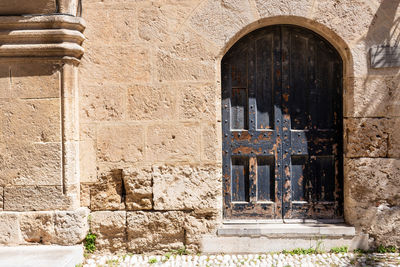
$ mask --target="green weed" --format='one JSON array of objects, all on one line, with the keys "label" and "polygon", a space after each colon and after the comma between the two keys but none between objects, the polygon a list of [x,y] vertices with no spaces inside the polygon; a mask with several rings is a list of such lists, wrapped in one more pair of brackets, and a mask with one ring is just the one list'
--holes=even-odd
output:
[{"label": "green weed", "polygon": [[174,250],[171,250],[171,253],[177,255],[188,255],[189,253],[186,249],[185,245],[184,247]]},{"label": "green weed", "polygon": [[348,246],[344,246],[340,247],[334,247],[330,249],[330,252],[333,253],[347,253],[348,251]]},{"label": "green weed", "polygon": [[153,264],[157,263],[157,259],[156,258],[152,258],[148,260],[148,262],[149,264]]},{"label": "green weed", "polygon": [[376,250],[376,252],[381,253],[395,253],[397,252],[397,248],[394,246],[387,246],[379,245]]},{"label": "green weed", "polygon": [[96,249],[95,243],[97,236],[94,234],[90,232],[86,235],[84,247],[85,245],[85,250],[89,253],[93,253]]},{"label": "green weed", "polygon": [[368,251],[361,249],[354,249],[354,251],[353,252],[357,254],[364,254],[368,253]]},{"label": "green weed", "polygon": [[294,249],[290,251],[287,250],[283,250],[282,253],[285,254],[296,255],[300,255],[313,254],[317,253],[317,250],[313,248],[306,249],[300,248],[296,248],[298,249]]}]

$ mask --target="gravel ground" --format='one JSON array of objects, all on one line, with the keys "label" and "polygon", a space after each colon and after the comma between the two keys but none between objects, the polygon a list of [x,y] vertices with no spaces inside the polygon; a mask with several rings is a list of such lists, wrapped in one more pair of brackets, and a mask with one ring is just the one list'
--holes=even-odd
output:
[{"label": "gravel ground", "polygon": [[98,266],[121,266],[125,267],[136,266],[216,266],[273,266],[277,267],[302,266],[400,266],[400,257],[399,253],[394,253],[380,254],[376,253],[366,254],[342,253],[334,254],[330,253],[299,255],[292,255],[279,253],[273,254],[256,254],[234,255],[183,255],[159,256],[137,255],[126,255],[122,256],[110,255],[92,255],[86,258],[83,266],[87,267]]}]

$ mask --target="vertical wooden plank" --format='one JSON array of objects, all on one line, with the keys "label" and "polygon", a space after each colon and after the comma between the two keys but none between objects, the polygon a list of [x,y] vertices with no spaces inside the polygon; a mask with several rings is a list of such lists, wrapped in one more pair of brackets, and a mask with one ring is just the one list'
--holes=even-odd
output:
[{"label": "vertical wooden plank", "polygon": [[315,70],[316,74],[316,86],[311,92],[311,100],[313,104],[310,108],[311,108],[311,116],[313,123],[313,127],[319,129],[328,129],[332,128],[333,111],[332,113],[333,105],[332,96],[335,92],[334,88],[332,88],[332,82],[334,73],[332,67],[332,62],[328,47],[320,40],[317,47],[316,52],[316,66]]},{"label": "vertical wooden plank", "polygon": [[271,201],[271,196],[274,196],[274,172],[275,174],[274,165],[274,158],[272,157],[258,157],[257,160],[257,201]]},{"label": "vertical wooden plank", "polygon": [[230,63],[231,67],[230,74],[231,84],[232,88],[247,88],[248,80],[247,81],[248,75],[248,65],[247,67],[248,61],[248,46],[247,42],[240,41],[237,45],[234,46],[234,50],[230,57]]},{"label": "vertical wooden plank", "polygon": [[247,62],[248,70],[248,104],[250,108],[248,112],[249,127],[248,128],[250,132],[250,134],[254,135],[254,131],[256,131],[256,75],[256,62],[255,43],[254,39],[251,37],[249,37],[248,44],[248,64]]},{"label": "vertical wooden plank", "polygon": [[231,97],[231,129],[248,129],[248,96],[247,89],[245,88],[232,88]]},{"label": "vertical wooden plank", "polygon": [[309,91],[308,70],[307,66],[308,64],[308,55],[307,51],[308,41],[307,36],[296,31],[292,31],[290,34],[290,54],[289,56],[290,60],[289,64],[290,66],[290,81],[288,94],[284,94],[284,98],[288,98],[289,102],[289,111],[291,122],[291,129],[295,129],[302,130],[307,128],[308,122],[308,95]]},{"label": "vertical wooden plank", "polygon": [[232,159],[232,171],[231,175],[232,179],[232,201],[242,201],[249,202],[249,159],[244,157],[238,157],[234,156]]},{"label": "vertical wooden plank", "polygon": [[318,192],[317,196],[318,200],[323,201],[333,201],[334,199],[335,180],[334,167],[334,156],[321,156],[316,158],[315,167],[316,170],[314,174],[318,180],[317,188]]},{"label": "vertical wooden plank", "polygon": [[256,95],[257,99],[256,103],[257,109],[257,129],[270,129],[274,127],[273,123],[274,119],[273,106],[273,71],[272,73],[273,65],[273,33],[269,33],[261,38],[256,40],[256,64],[257,88]]},{"label": "vertical wooden plank", "polygon": [[250,198],[249,198],[251,203],[255,203],[257,200],[257,189],[258,177],[257,158],[253,156],[249,158],[249,186]]},{"label": "vertical wooden plank", "polygon": [[292,200],[295,201],[308,201],[306,186],[307,187],[308,180],[307,165],[307,158],[304,156],[292,156],[291,175]]}]

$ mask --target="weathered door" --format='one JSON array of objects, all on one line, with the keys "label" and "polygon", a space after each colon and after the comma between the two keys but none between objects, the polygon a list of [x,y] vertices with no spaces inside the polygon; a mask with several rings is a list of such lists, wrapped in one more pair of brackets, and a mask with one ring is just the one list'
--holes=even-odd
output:
[{"label": "weathered door", "polygon": [[222,60],[222,101],[224,218],[229,219],[336,219],[342,218],[342,111],[341,101],[342,75],[342,61],[335,49],[323,38],[312,32],[300,27],[285,25],[279,25],[259,29],[245,36],[232,47]]}]

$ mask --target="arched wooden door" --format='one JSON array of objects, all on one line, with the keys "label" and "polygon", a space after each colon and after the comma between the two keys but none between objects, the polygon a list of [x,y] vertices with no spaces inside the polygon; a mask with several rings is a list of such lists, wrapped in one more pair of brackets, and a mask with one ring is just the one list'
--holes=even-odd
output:
[{"label": "arched wooden door", "polygon": [[222,60],[222,102],[224,219],[341,219],[343,214],[342,128],[342,61],[336,50],[325,40],[314,32],[300,27],[287,25],[276,25],[257,30],[240,39],[227,53]]}]

